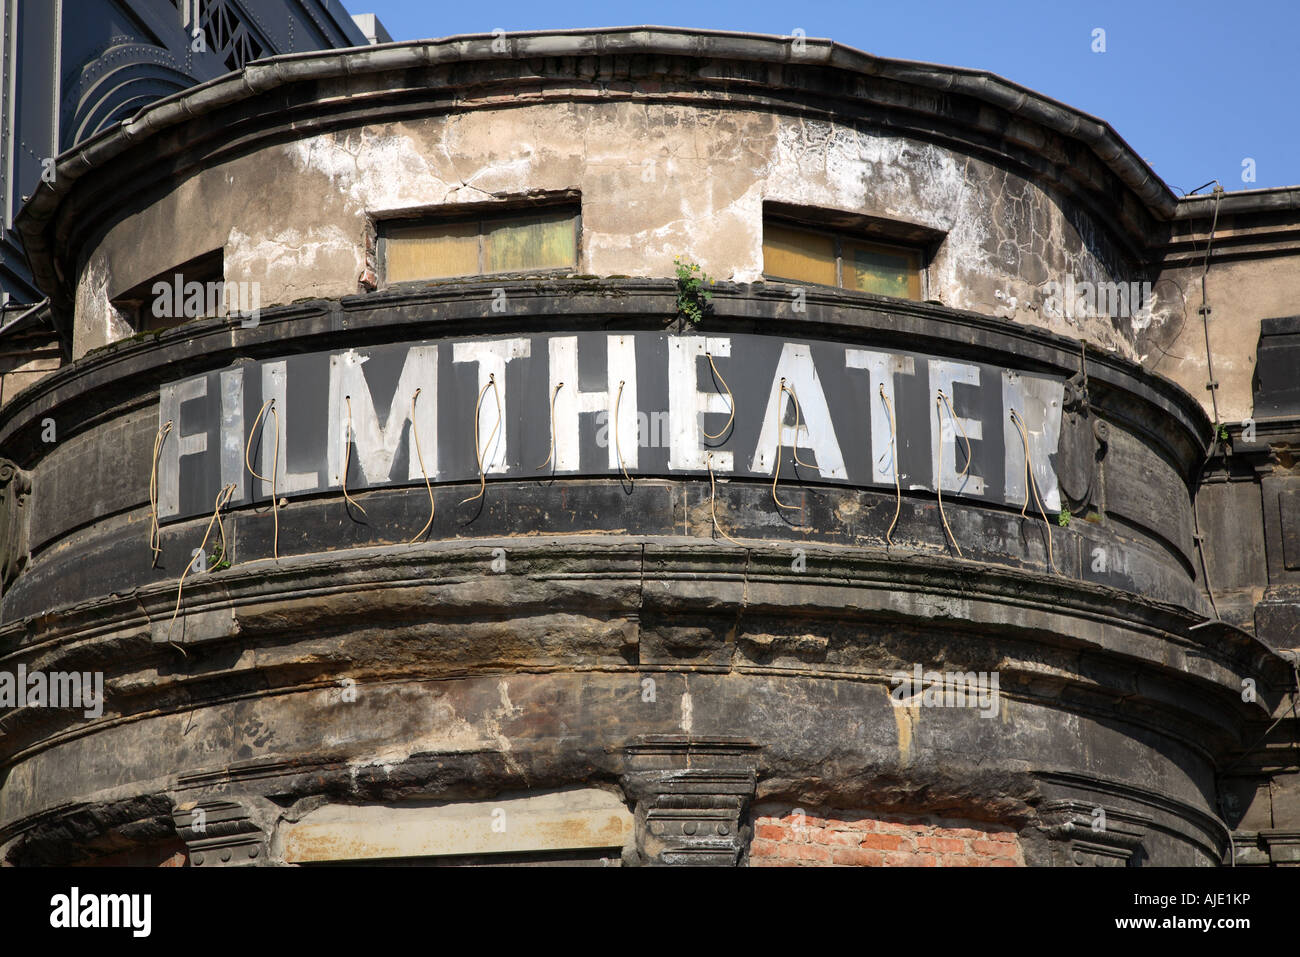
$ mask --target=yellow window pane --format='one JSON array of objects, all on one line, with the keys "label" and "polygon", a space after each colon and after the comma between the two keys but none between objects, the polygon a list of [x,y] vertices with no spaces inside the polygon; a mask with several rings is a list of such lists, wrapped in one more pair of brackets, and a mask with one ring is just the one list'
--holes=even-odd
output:
[{"label": "yellow window pane", "polygon": [[919,278],[919,264],[915,254],[882,247],[845,242],[843,246],[843,259],[842,271],[845,288],[887,296],[916,299],[920,299]]},{"label": "yellow window pane", "polygon": [[573,213],[559,212],[517,218],[484,224],[484,271],[490,273],[574,267],[576,263],[575,226]]},{"label": "yellow window pane", "polygon": [[837,285],[833,239],[800,230],[765,224],[764,229],[764,274],[776,278],[829,285]]},{"label": "yellow window pane", "polygon": [[479,273],[478,224],[472,222],[402,227],[390,229],[385,240],[385,265],[387,282],[395,282],[473,275]]}]

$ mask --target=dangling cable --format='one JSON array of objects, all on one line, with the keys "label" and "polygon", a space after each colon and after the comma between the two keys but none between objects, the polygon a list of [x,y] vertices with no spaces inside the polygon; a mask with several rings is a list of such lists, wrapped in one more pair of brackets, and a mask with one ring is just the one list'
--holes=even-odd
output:
[{"label": "dangling cable", "polygon": [[712,467],[713,452],[709,452],[706,458],[706,464],[708,468],[710,480],[710,503],[711,515],[714,529],[726,539],[739,546],[741,543],[737,541],[725,532],[721,527],[716,517],[715,505],[716,499],[715,479]]},{"label": "dangling cable", "polygon": [[[176,605],[168,627],[168,641],[185,655],[184,649],[171,640],[171,633],[181,605],[183,586],[186,575],[201,555],[204,559],[204,568],[206,572],[206,544],[214,523],[218,523],[220,518],[220,509],[227,504],[237,486],[232,483],[221,488],[216,496],[214,512],[209,522],[199,548],[199,553],[187,564],[178,581],[178,588]],[[225,546],[224,525],[222,525],[223,549],[223,556]]]},{"label": "dangling cable", "polygon": [[416,417],[416,401],[422,389],[417,388],[413,394],[411,412],[411,433],[426,486],[430,505],[430,514],[426,523],[407,544],[413,544],[431,527],[435,514],[435,504],[430,482],[423,458],[418,433],[418,421]]},{"label": "dangling cable", "polygon": [[485,493],[485,475],[483,466],[482,449],[479,443],[479,417],[483,397],[489,387],[493,389],[497,404],[498,418],[486,443],[490,446],[496,434],[502,423],[502,414],[499,391],[496,386],[494,372],[488,376],[488,381],[480,392],[476,405],[474,415],[475,450],[480,480],[480,492],[463,500],[459,504],[465,504],[482,498]]},{"label": "dangling cable", "polygon": [[779,508],[791,510],[801,510],[802,506],[787,505],[781,502],[777,496],[776,492],[783,456],[783,437],[782,408],[785,394],[788,390],[785,385],[786,380],[783,376],[780,380],[780,390],[776,407],[776,418],[778,446],[774,470],[774,476],[772,486],[772,496],[775,503]]},{"label": "dangling cable", "polygon": [[[947,522],[942,501],[942,481],[943,477],[942,462],[942,450],[943,446],[942,435],[940,435],[939,445],[938,476],[936,483],[936,489],[940,514],[943,525],[959,556],[964,557],[959,545]],[[943,391],[939,389],[936,401],[936,407],[943,405],[947,406],[950,417],[954,424],[960,427]],[[970,449],[969,442],[967,438],[967,463],[965,469],[958,474],[964,477],[970,465]],[[935,421],[941,421],[937,413]],[[965,439],[964,429],[962,434]]]},{"label": "dangling cable", "polygon": [[619,436],[619,411],[625,382],[620,380],[614,420],[614,427],[616,447],[616,452],[621,472],[630,485],[634,483],[625,467],[621,453],[621,446]]},{"label": "dangling cable", "polygon": [[[246,466],[255,479],[271,482],[274,527],[273,544],[273,558],[278,561],[278,512],[279,502],[277,490],[278,470],[279,426],[278,413],[274,406],[274,398],[264,403],[253,423],[246,446]],[[269,406],[275,425],[272,476],[268,478],[259,474],[253,469],[250,459],[252,440],[257,431],[257,427]]]},{"label": "dangling cable", "polygon": [[901,509],[901,488],[897,457],[896,434],[894,416],[891,404],[883,389],[883,382],[879,386],[879,394],[888,412],[891,434],[891,456],[896,488],[896,508],[893,519],[886,534],[887,544],[892,545],[892,532],[898,520]]},{"label": "dangling cable", "polygon": [[815,467],[801,460],[798,455],[798,438],[801,425],[801,412],[797,396],[792,387],[784,387],[786,392],[791,396],[795,408],[796,416],[795,431],[796,435],[792,450],[794,460],[797,464],[809,469],[814,469]]},{"label": "dangling cable", "polygon": [[556,442],[555,423],[554,409],[555,411],[555,402],[559,391],[564,387],[564,382],[560,381],[556,386],[553,392],[550,408],[550,448],[546,460],[534,470],[541,470],[553,460]]},{"label": "dangling cable", "polygon": [[349,495],[347,487],[347,475],[350,463],[350,452],[352,444],[352,414],[350,402],[350,394],[345,399],[348,414],[346,430],[343,437],[345,454],[344,458],[342,476],[342,489],[345,505],[350,504],[357,508],[362,514],[366,514],[365,509]]},{"label": "dangling cable", "polygon": [[960,433],[966,446],[966,464],[958,474],[959,477],[965,478],[968,474],[971,463],[971,449],[970,442],[959,420],[956,416],[946,395],[941,389],[937,394],[947,408],[950,418]]},{"label": "dangling cable", "polygon": [[708,433],[701,424],[701,430],[706,438],[713,440],[721,438],[729,429],[735,418],[735,409],[734,396],[728,385],[717,369],[711,354],[706,352],[705,354],[709,361],[712,371],[727,392],[730,411],[729,419],[717,435]]},{"label": "dangling cable", "polygon": [[[1042,500],[1037,488],[1036,481],[1031,464],[1031,455],[1027,437],[1027,426],[1018,412],[1014,408],[1010,410],[1010,418],[1021,434],[1024,450],[1026,473],[1028,477],[1025,507],[1027,507],[1031,490],[1044,522],[1046,536],[1049,565],[1053,573],[1059,573],[1054,564],[1051,527],[1047,519]],[[1026,512],[1022,507],[1022,517]]]},{"label": "dangling cable", "polygon": [[150,548],[153,554],[152,567],[156,567],[157,560],[161,552],[160,531],[158,519],[158,462],[161,448],[167,435],[173,427],[173,420],[168,420],[158,431],[156,435],[151,468],[150,487],[150,513],[151,517],[150,538]]}]

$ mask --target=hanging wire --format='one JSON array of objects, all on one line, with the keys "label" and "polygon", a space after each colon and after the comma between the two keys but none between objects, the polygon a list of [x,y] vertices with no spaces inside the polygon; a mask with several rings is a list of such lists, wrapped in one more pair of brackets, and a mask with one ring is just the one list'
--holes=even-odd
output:
[{"label": "hanging wire", "polygon": [[362,514],[366,514],[364,507],[349,495],[347,487],[347,476],[350,465],[350,455],[353,437],[352,420],[352,412],[350,402],[350,394],[344,398],[347,406],[347,426],[343,437],[344,445],[344,456],[342,476],[342,490],[345,504],[350,504],[359,510]]},{"label": "hanging wire", "polygon": [[552,462],[554,455],[556,444],[555,419],[555,404],[559,391],[564,387],[564,382],[560,381],[554,389],[550,405],[550,448],[546,460],[534,469],[539,470],[543,469]]},{"label": "hanging wire", "polygon": [[480,489],[478,493],[463,500],[458,504],[462,505],[482,498],[485,493],[485,475],[483,466],[482,449],[479,443],[479,417],[483,398],[488,388],[492,388],[496,399],[498,414],[497,421],[489,435],[487,443],[489,447],[502,423],[502,414],[499,391],[496,386],[494,373],[489,374],[488,381],[480,392],[474,411],[474,428],[476,457],[480,480]]},{"label": "hanging wire", "polygon": [[[797,396],[794,391],[792,386],[782,386],[790,396],[793,402],[796,414],[795,433],[795,441],[792,445],[792,451],[794,460],[797,464],[809,469],[814,469],[815,467],[801,460],[798,455],[798,438],[801,427],[801,411]],[[783,377],[782,383],[786,382]]]},{"label": "hanging wire", "polygon": [[[938,476],[936,483],[936,489],[940,514],[943,525],[959,556],[965,558],[947,521],[942,500],[942,482],[943,478],[942,459],[942,451],[944,443],[941,436],[939,443]],[[943,406],[947,408],[950,419],[960,432],[966,443],[966,464],[961,472],[957,473],[960,477],[965,478],[969,469],[971,456],[969,440],[954,413],[946,395],[942,390],[937,390],[936,407]],[[935,421],[942,421],[937,413]]]},{"label": "hanging wire", "polygon": [[628,481],[629,485],[633,484],[633,481],[628,473],[624,464],[621,452],[621,447],[619,435],[619,425],[621,401],[625,384],[625,381],[620,381],[614,419],[614,428],[616,448],[616,452],[619,464],[620,470],[624,478]]},{"label": "hanging wire", "polygon": [[891,457],[896,489],[896,510],[886,535],[887,544],[892,545],[892,532],[896,525],[901,511],[901,486],[898,466],[895,421],[892,406],[881,383],[879,387],[879,394],[885,406],[889,416],[891,452]]},{"label": "hanging wire", "polygon": [[723,537],[734,544],[740,545],[742,544],[733,538],[724,531],[717,520],[715,507],[716,499],[716,490],[714,473],[712,467],[713,453],[709,452],[706,459],[710,480],[710,510],[714,529]]},{"label": "hanging wire", "polygon": [[[216,495],[214,513],[207,526],[196,556],[187,564],[179,579],[176,604],[168,628],[168,641],[185,655],[187,655],[183,648],[170,638],[181,604],[185,577],[200,557],[206,558],[206,545],[214,523],[220,523],[220,509],[227,504],[235,491],[236,485],[232,483],[222,487]],[[221,529],[224,556],[226,543],[223,523]]]},{"label": "hanging wire", "polygon": [[[271,482],[274,529],[273,542],[273,557],[278,561],[278,514],[279,500],[277,491],[279,436],[279,424],[278,413],[274,406],[274,398],[264,403],[256,417],[250,430],[245,459],[248,470],[255,479]],[[264,414],[269,407],[275,425],[273,452],[272,474],[270,478],[261,475],[253,469],[250,458],[253,439]]]},{"label": "hanging wire", "polygon": [[158,430],[155,440],[151,469],[150,486],[150,514],[151,518],[150,535],[150,546],[153,556],[151,566],[156,567],[157,560],[161,552],[160,529],[158,519],[158,464],[161,448],[167,435],[173,427],[173,421],[169,420]]},{"label": "hanging wire", "polygon": [[787,505],[781,502],[777,495],[777,488],[783,456],[783,431],[782,416],[785,393],[789,391],[785,384],[786,380],[783,376],[780,380],[780,391],[776,408],[776,420],[778,445],[776,457],[772,487],[772,496],[775,503],[779,508],[791,510],[801,510],[802,506]]},{"label": "hanging wire", "polygon": [[1031,463],[1031,454],[1027,436],[1027,425],[1017,410],[1013,408],[1010,412],[1010,417],[1020,433],[1024,447],[1025,471],[1028,478],[1026,485],[1026,500],[1025,505],[1022,509],[1022,516],[1025,516],[1031,492],[1038,507],[1044,523],[1047,542],[1047,549],[1049,566],[1054,573],[1059,573],[1054,563],[1051,527],[1046,515],[1042,500],[1037,488],[1036,480]]},{"label": "hanging wire", "polygon": [[701,426],[701,430],[706,438],[713,440],[721,438],[728,430],[734,421],[735,415],[735,407],[734,396],[725,380],[718,371],[711,354],[706,352],[709,363],[714,374],[727,391],[730,414],[726,424],[717,434],[710,434]]},{"label": "hanging wire", "polygon": [[423,457],[418,432],[418,421],[416,417],[416,404],[418,397],[422,390],[418,387],[413,394],[411,409],[411,432],[428,495],[430,507],[429,517],[425,524],[407,544],[414,544],[432,525],[435,514],[435,503],[428,474]]}]

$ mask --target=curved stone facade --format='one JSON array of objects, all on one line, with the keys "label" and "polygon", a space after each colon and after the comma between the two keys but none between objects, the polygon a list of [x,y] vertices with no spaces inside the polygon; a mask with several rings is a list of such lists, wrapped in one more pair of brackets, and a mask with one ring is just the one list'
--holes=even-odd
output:
[{"label": "curved stone facade", "polygon": [[[1145,325],[1113,315],[1076,322],[1041,310],[1041,285],[1059,275],[1094,284],[1143,278],[1170,209],[1110,129],[993,77],[883,61],[812,40],[802,58],[775,38],[633,31],[513,37],[504,56],[482,38],[276,59],[162,103],[62,160],[61,188],[32,202],[24,230],[76,358],[0,411],[0,451],[23,471],[8,486],[0,663],[27,673],[104,675],[100,714],[21,704],[3,717],[0,852],[9,863],[113,860],[194,865],[412,859],[664,863],[1217,864],[1232,843],[1219,777],[1287,697],[1292,663],[1259,637],[1221,621],[1206,590],[1193,499],[1212,425],[1197,399],[1135,361]],[[581,210],[577,262],[568,272],[387,285],[377,258],[376,227],[397,214],[524,202],[558,195]],[[773,210],[925,244],[923,301],[764,280],[763,216]],[[227,283],[257,283],[260,313],[137,334],[113,303],[124,291],[218,248]],[[698,328],[682,318],[673,258],[692,258],[720,280]]]}]

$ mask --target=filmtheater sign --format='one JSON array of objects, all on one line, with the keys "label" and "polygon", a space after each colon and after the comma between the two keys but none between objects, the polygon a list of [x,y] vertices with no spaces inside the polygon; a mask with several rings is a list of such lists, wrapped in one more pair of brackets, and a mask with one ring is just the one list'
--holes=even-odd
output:
[{"label": "filmtheater sign", "polygon": [[383,345],[247,362],[161,386],[159,424],[174,423],[158,456],[158,515],[166,521],[211,512],[218,489],[234,485],[230,505],[268,500],[272,493],[289,496],[341,488],[346,463],[348,492],[371,487],[487,480],[548,480],[569,476],[625,478],[678,475],[771,478],[780,448],[781,481],[892,488],[896,477],[904,489],[923,489],[1018,507],[1026,503],[1025,448],[1046,510],[1060,510],[1054,463],[1060,433],[1063,381],[985,364],[832,342],[746,334],[711,336],[640,331],[481,337]]}]

